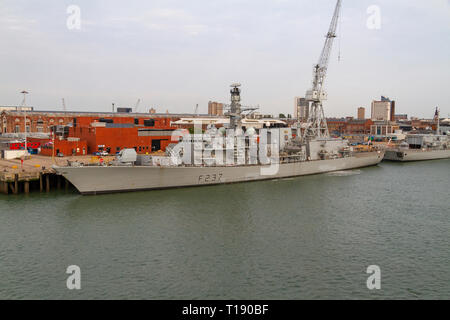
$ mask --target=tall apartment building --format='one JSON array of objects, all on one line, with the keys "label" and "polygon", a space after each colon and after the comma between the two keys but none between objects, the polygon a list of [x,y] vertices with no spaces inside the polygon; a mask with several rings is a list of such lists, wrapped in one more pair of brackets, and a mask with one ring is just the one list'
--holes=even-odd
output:
[{"label": "tall apartment building", "polygon": [[358,110],[357,115],[357,119],[360,120],[364,120],[365,118],[365,108],[363,107],[359,107]]},{"label": "tall apartment building", "polygon": [[371,119],[374,121],[395,121],[395,101],[391,101],[390,99],[383,96],[382,96],[380,101],[372,101],[371,110]]},{"label": "tall apartment building", "polygon": [[307,120],[309,113],[308,103],[306,99],[302,97],[295,97],[294,102],[294,118],[299,119],[303,121]]},{"label": "tall apartment building", "polygon": [[223,115],[223,103],[209,101],[208,104],[208,115],[224,116]]}]

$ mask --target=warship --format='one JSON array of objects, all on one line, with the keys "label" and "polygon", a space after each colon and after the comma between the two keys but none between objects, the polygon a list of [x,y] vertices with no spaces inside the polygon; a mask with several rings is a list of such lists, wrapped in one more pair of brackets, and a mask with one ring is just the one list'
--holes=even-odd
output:
[{"label": "warship", "polygon": [[134,149],[123,149],[112,163],[91,166],[69,161],[67,166],[53,166],[54,170],[68,180],[83,194],[94,194],[184,187],[186,187],[266,180],[301,176],[373,166],[382,161],[384,154],[383,150],[370,150],[366,152],[355,152],[347,140],[330,137],[323,109],[322,103],[327,97],[323,86],[333,42],[336,32],[342,0],[338,0],[331,23],[319,61],[314,67],[314,74],[312,88],[306,92],[308,118],[303,124],[299,121],[291,127],[277,128],[259,128],[242,126],[245,107],[241,106],[241,94],[240,83],[231,84],[231,103],[227,106],[229,122],[225,127],[218,128],[211,126],[204,132],[190,134],[183,131],[173,135],[172,142],[163,155],[138,155]]},{"label": "warship", "polygon": [[416,161],[433,160],[450,158],[450,142],[447,135],[440,134],[439,117],[439,109],[436,107],[435,118],[437,122],[436,134],[407,134],[405,140],[396,146],[388,148],[385,152],[384,160],[391,161],[407,162],[412,161]]}]

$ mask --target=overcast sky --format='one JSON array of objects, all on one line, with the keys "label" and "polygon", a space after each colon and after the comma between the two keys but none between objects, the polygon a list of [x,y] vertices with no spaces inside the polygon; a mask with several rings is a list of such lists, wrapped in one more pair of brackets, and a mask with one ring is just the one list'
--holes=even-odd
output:
[{"label": "overcast sky", "polygon": [[[61,98],[65,98],[68,110],[110,111],[112,101],[118,106],[132,106],[141,98],[140,112],[154,106],[158,112],[192,112],[198,102],[200,112],[206,112],[208,100],[229,102],[229,86],[233,81],[242,83],[243,105],[260,105],[263,113],[293,113],[294,96],[303,96],[311,84],[312,68],[320,54],[336,1],[332,0],[130,0],[76,0],[68,1],[34,0],[0,0],[0,105],[18,105],[21,101],[20,90],[29,90],[29,104],[41,110],[62,110]],[[450,114],[450,0],[343,0],[341,39],[335,41],[326,83],[329,99],[325,104],[326,116],[356,116],[356,108],[364,105],[369,113],[371,101],[385,95],[397,101],[397,113],[432,118],[435,105],[440,107],[442,117]],[[69,29],[67,7],[76,4],[81,10],[81,29]],[[379,29],[368,29],[367,22],[373,15],[366,12],[372,4],[380,8],[381,24]],[[338,59],[339,46],[341,54],[340,63]]]}]

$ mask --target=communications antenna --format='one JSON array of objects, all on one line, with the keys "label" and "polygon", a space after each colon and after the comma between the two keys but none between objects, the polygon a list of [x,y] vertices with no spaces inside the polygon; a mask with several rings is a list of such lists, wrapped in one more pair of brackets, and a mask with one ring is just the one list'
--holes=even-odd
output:
[{"label": "communications antenna", "polygon": [[23,99],[21,108],[24,115],[24,140],[25,154],[28,154],[27,143],[27,126],[26,107],[26,95],[30,93],[25,90],[24,90],[20,93],[23,94]]}]

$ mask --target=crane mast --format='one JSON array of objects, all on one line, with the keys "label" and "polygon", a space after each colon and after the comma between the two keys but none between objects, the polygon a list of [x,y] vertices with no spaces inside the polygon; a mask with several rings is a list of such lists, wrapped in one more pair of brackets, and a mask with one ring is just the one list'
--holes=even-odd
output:
[{"label": "crane mast", "polygon": [[334,40],[336,37],[336,31],[339,19],[342,0],[338,0],[335,8],[334,13],[326,38],[318,63],[314,66],[313,75],[312,89],[307,91],[306,95],[306,99],[308,102],[308,118],[307,125],[305,129],[305,138],[329,138],[329,133],[323,109],[322,102],[327,99],[327,95],[324,89],[324,82],[327,72],[331,52]]},{"label": "crane mast", "polygon": [[140,106],[141,99],[138,99],[135,105],[135,109],[134,107],[135,111],[135,113],[137,113],[139,109],[139,104]]}]

